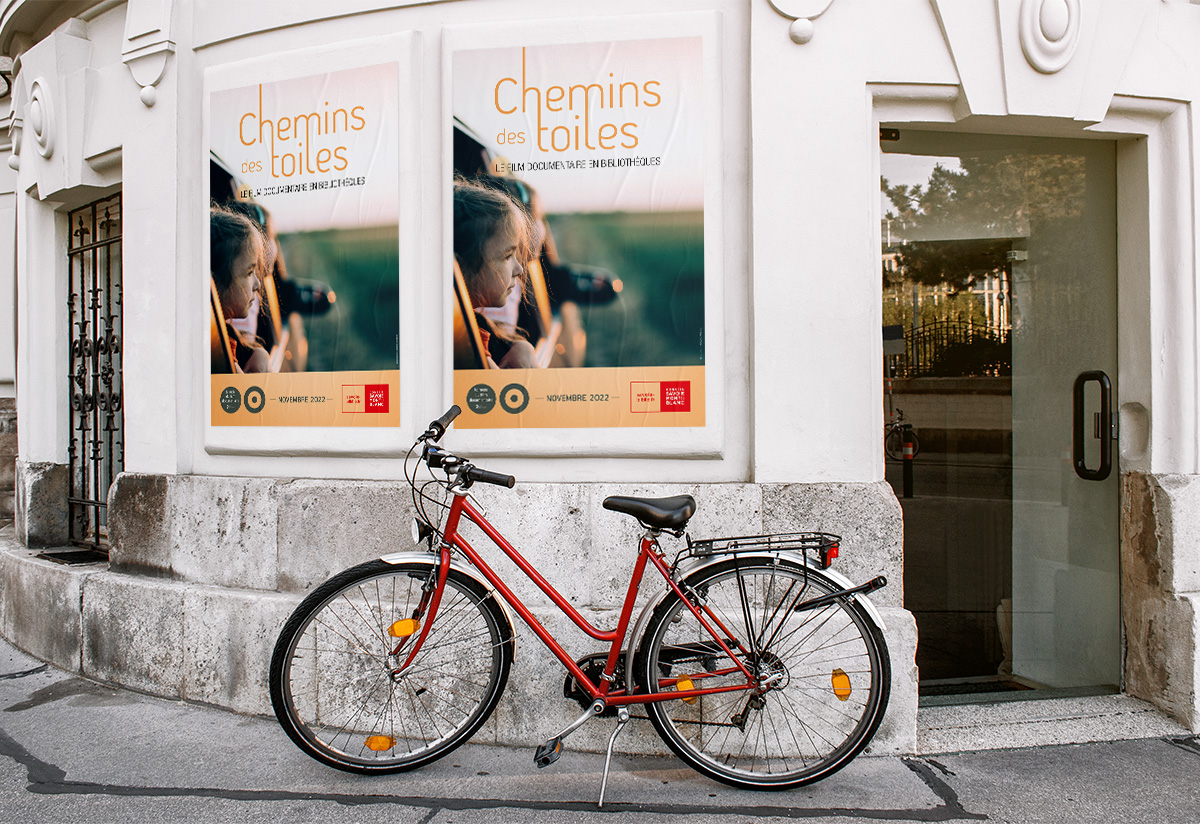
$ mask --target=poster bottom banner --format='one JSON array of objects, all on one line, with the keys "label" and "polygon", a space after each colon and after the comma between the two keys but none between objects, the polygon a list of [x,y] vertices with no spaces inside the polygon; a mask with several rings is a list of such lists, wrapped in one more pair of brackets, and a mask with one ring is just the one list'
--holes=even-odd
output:
[{"label": "poster bottom banner", "polygon": [[214,426],[390,427],[399,425],[399,371],[378,371],[315,373],[275,373],[211,375],[211,421]]},{"label": "poster bottom banner", "polygon": [[525,370],[456,370],[454,374],[454,399],[463,411],[454,426],[463,429],[640,427],[700,427],[705,425],[705,390],[703,366]]}]

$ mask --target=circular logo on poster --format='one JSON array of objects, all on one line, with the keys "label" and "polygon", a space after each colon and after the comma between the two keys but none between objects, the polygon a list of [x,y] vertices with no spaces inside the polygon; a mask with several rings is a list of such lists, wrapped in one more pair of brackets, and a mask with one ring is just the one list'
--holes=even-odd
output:
[{"label": "circular logo on poster", "polygon": [[521,412],[528,406],[529,400],[529,394],[526,388],[519,384],[514,383],[505,386],[500,395],[500,404],[505,411],[513,414],[517,414]]},{"label": "circular logo on poster", "polygon": [[240,409],[242,401],[241,395],[237,389],[233,387],[227,387],[222,390],[219,401],[222,408],[225,412],[230,414],[234,413]]},{"label": "circular logo on poster", "polygon": [[247,389],[244,398],[245,408],[252,413],[257,413],[261,411],[265,405],[266,400],[264,391],[260,388],[256,386]]},{"label": "circular logo on poster", "polygon": [[477,384],[469,389],[466,395],[466,402],[469,409],[476,414],[485,414],[491,411],[495,406],[497,398],[494,389],[486,384]]}]

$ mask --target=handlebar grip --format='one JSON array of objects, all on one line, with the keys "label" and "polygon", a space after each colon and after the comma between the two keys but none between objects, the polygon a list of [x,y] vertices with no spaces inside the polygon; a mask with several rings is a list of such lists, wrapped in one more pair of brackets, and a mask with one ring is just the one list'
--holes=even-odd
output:
[{"label": "handlebar grip", "polygon": [[435,442],[440,439],[448,427],[461,413],[461,408],[457,405],[452,405],[442,416],[429,424],[428,433],[430,438]]},{"label": "handlebar grip", "polygon": [[481,469],[474,467],[470,467],[467,472],[468,478],[473,481],[480,482],[502,486],[509,488],[513,488],[516,482],[515,477],[511,475],[506,475]]}]

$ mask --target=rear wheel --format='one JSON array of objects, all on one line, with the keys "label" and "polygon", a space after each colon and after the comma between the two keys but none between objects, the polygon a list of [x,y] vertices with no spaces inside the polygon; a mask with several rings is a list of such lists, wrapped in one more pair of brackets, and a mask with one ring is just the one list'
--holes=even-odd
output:
[{"label": "rear wheel", "polygon": [[303,751],[332,767],[358,773],[391,773],[415,768],[440,758],[466,741],[489,718],[506,684],[513,652],[511,628],[499,606],[477,581],[453,569],[449,571],[440,606],[419,653],[409,667],[400,669],[419,636],[424,615],[415,619],[426,587],[437,581],[435,565],[417,562],[394,565],[377,559],[342,572],[313,591],[286,622],[275,647],[270,674],[270,690],[275,714],[284,730]]},{"label": "rear wheel", "polygon": [[[890,685],[890,663],[880,628],[852,597],[837,597],[822,605],[806,606],[815,599],[843,589],[824,575],[789,562],[729,559],[699,571],[686,579],[683,589],[712,624],[719,622],[724,640],[755,678],[755,688],[647,704],[649,716],[660,736],[680,758],[701,773],[734,786],[761,789],[785,789],[820,780],[844,766],[867,745],[877,729],[886,708]],[[643,691],[706,689],[744,684],[746,680],[678,596],[672,595],[657,607],[647,627],[635,660],[635,674]]]}]

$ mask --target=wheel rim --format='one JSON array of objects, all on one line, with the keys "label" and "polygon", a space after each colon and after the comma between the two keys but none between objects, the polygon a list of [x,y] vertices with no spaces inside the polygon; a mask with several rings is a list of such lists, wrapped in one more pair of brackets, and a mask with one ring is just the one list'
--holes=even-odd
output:
[{"label": "wheel rim", "polygon": [[289,723],[311,748],[333,762],[371,770],[423,763],[462,742],[481,722],[501,684],[502,642],[500,628],[490,610],[480,604],[480,596],[454,579],[448,578],[436,619],[411,667],[400,669],[420,631],[402,623],[414,615],[428,572],[387,572],[361,580],[337,591],[315,610],[294,636],[286,654],[282,684]]},{"label": "wheel rim", "polygon": [[[743,610],[736,569],[715,573],[696,593],[722,624],[746,646],[746,612],[767,649],[746,659],[746,667],[758,677],[759,689],[702,696],[690,703],[678,699],[649,705],[650,714],[665,739],[680,756],[702,771],[732,783],[759,785],[807,783],[835,771],[863,747],[877,724],[883,692],[879,651],[861,612],[842,601],[798,613],[793,606],[831,591],[821,580],[800,570],[768,566],[742,568],[747,610]],[[711,656],[680,654],[712,640],[678,599],[656,625],[647,662],[646,681],[654,671],[661,689],[687,677],[697,689],[745,683],[740,670],[718,678],[702,675],[727,666]]]}]

